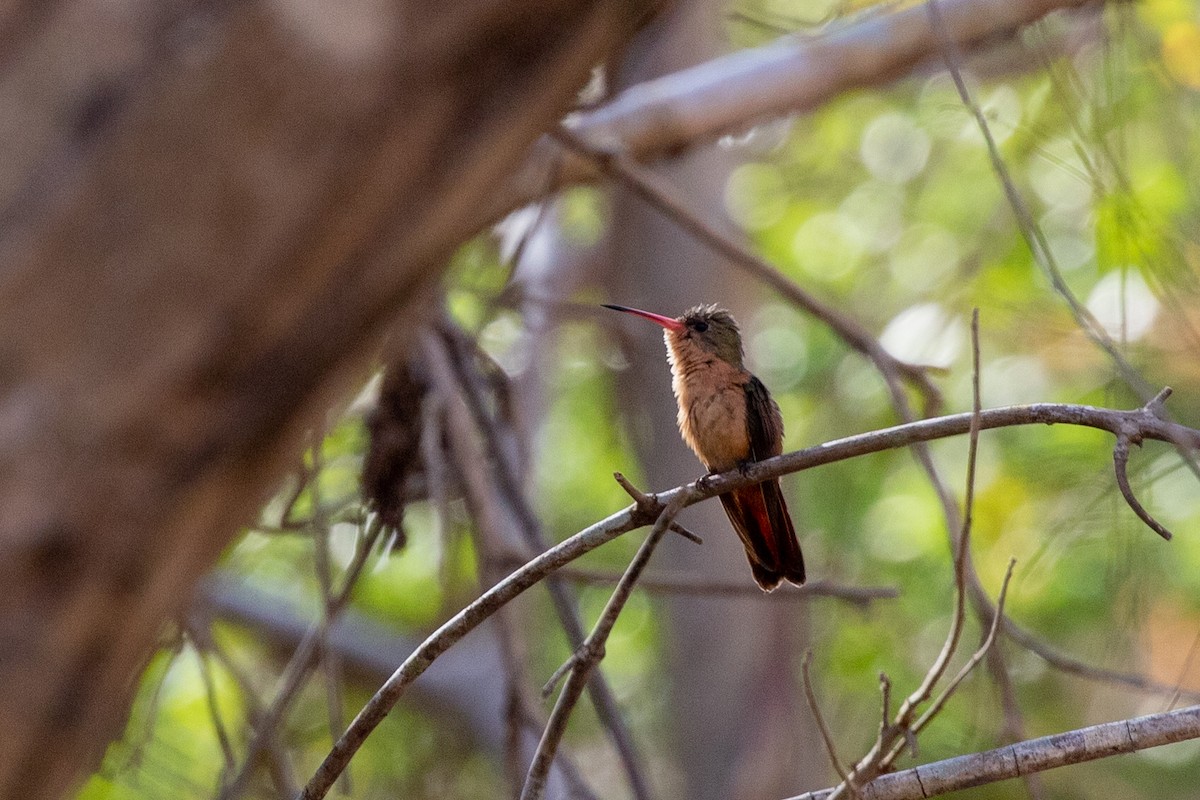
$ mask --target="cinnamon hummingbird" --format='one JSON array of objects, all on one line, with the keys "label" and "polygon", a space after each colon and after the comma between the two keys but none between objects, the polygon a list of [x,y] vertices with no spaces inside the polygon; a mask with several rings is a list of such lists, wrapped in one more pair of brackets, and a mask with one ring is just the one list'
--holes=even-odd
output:
[{"label": "cinnamon hummingbird", "polygon": [[[607,308],[639,316],[662,326],[672,374],[672,388],[678,404],[677,424],[684,440],[712,475],[782,453],[783,425],[780,410],[762,382],[745,368],[741,333],[731,313],[714,305],[695,306],[676,319],[624,306],[603,304]],[[778,480],[773,479],[718,496],[746,551],[754,579],[764,591],[772,591],[783,579],[800,586],[806,580],[801,552]]]}]

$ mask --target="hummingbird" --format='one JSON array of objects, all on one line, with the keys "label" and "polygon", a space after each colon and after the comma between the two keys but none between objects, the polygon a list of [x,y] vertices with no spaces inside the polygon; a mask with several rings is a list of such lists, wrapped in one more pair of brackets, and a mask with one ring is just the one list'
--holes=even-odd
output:
[{"label": "hummingbird", "polygon": [[[712,475],[782,453],[783,424],[780,410],[762,382],[745,368],[740,330],[731,313],[715,305],[699,305],[674,318],[619,305],[603,304],[606,308],[639,316],[663,327],[672,375],[672,387],[678,406],[677,424],[683,439]],[[800,549],[778,479],[720,494],[719,498],[746,551],[753,578],[763,591],[770,592],[784,579],[799,586],[805,582],[805,570]]]}]

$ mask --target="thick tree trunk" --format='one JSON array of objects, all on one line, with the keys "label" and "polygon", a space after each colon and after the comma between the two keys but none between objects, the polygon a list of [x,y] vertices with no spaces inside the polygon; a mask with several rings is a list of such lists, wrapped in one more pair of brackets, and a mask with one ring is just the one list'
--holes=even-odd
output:
[{"label": "thick tree trunk", "polygon": [[391,319],[420,315],[450,248],[466,234],[486,196],[534,138],[563,111],[590,68],[629,32],[636,9],[617,0],[433,4],[360,0],[330,5],[299,0],[121,0],[109,2],[12,3],[0,12],[0,127],[6,154],[0,165],[0,725],[0,797],[53,798],[68,792],[97,759],[123,719],[132,682],[163,623],[185,606],[192,588],[299,450],[302,430],[364,370]]}]

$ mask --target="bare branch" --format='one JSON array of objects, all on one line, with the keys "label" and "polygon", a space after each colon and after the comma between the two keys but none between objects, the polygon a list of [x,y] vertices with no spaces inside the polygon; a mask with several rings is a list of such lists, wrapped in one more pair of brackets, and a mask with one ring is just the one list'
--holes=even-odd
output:
[{"label": "bare branch", "polygon": [[997,602],[997,613],[984,641],[951,681],[912,726],[913,733],[918,733],[936,716],[961,683],[978,664],[994,644],[999,626],[999,622],[1003,617],[1004,604],[1016,559],[1010,559]]},{"label": "bare branch", "polygon": [[[569,122],[576,136],[601,150],[622,152],[642,162],[715,140],[719,135],[743,129],[761,121],[812,110],[848,91],[893,81],[937,53],[938,41],[923,8],[911,8],[861,19],[829,34],[813,37],[787,36],[760,48],[743,50],[627,89],[605,105],[576,115]],[[946,0],[942,5],[948,35],[959,46],[969,47],[1011,34],[1054,11],[1084,5],[1088,0]],[[542,197],[549,185],[559,187],[598,178],[597,165],[568,151],[549,137],[542,137],[485,214],[493,220]]]},{"label": "bare branch", "polygon": [[320,623],[312,626],[293,654],[280,680],[280,687],[267,710],[262,714],[254,736],[249,743],[242,767],[222,789],[219,800],[233,800],[244,792],[259,756],[277,731],[315,666],[326,628],[345,608],[373,547],[384,527],[377,515],[368,526],[347,569],[342,587],[329,600]]},{"label": "bare branch", "polygon": [[1065,673],[1096,682],[1129,687],[1140,691],[1165,695],[1177,694],[1194,702],[1200,702],[1200,691],[1180,689],[1181,687],[1155,681],[1139,673],[1131,673],[1099,667],[1086,663],[1056,650],[1030,632],[1019,626],[1009,618],[1002,620],[1004,634],[1007,638],[1040,658],[1053,668]]},{"label": "bare branch", "polygon": [[592,632],[572,658],[570,674],[555,706],[531,764],[521,796],[521,800],[540,800],[543,795],[549,771],[569,718],[586,685],[591,671],[603,657],[606,641],[656,547],[666,533],[673,518],[686,505],[686,495],[678,494],[667,503],[650,533],[643,542],[614,591]]},{"label": "bare branch", "polygon": [[1151,516],[1136,497],[1130,485],[1127,473],[1130,440],[1128,436],[1118,435],[1113,452],[1113,457],[1116,482],[1122,496],[1133,511],[1144,523],[1168,542],[1174,536],[1168,529]]},{"label": "bare branch", "polygon": [[[1056,768],[1192,739],[1200,738],[1200,705],[1183,709],[1097,725],[1030,740],[987,751],[953,758],[882,776],[861,788],[864,800],[922,800],[955,791]],[[828,800],[834,789],[825,789],[796,796],[788,800]]]},{"label": "bare branch", "polygon": [[[967,433],[975,417],[980,430],[1035,424],[1068,424],[1094,428],[1118,434],[1123,426],[1135,426],[1141,438],[1181,444],[1193,450],[1200,449],[1200,431],[1160,419],[1143,408],[1127,411],[1063,404],[1036,404],[984,410],[977,415],[969,413],[922,420],[845,438],[772,458],[705,479],[702,486],[695,482],[656,495],[661,510],[676,500],[685,506],[745,486],[753,485],[787,474],[880,451]],[[357,750],[404,693],[405,689],[438,657],[498,609],[560,567],[631,530],[655,521],[635,504],[597,522],[526,563],[445,622],[422,643],[370,699],[321,764],[300,796],[306,800],[321,798]]]},{"label": "bare branch", "polygon": [[923,368],[903,362],[888,353],[873,336],[856,321],[835,308],[824,303],[791,280],[744,244],[719,231],[686,206],[676,190],[662,177],[620,152],[595,149],[571,131],[561,128],[553,134],[566,146],[577,153],[594,159],[601,170],[657,208],[689,234],[778,292],[784,298],[827,326],[853,349],[863,354],[885,375],[898,377],[911,384],[927,398],[927,405],[937,405],[940,395]]},{"label": "bare branch", "polygon": [[613,472],[614,479],[639,506],[648,504],[652,501],[650,497],[639,489],[620,472]]},{"label": "bare branch", "polygon": [[[526,499],[516,478],[517,468],[502,445],[496,415],[489,413],[485,391],[490,388],[499,401],[496,405],[504,407],[508,389],[505,375],[478,347],[476,343],[448,321],[438,325],[452,359],[452,366],[463,395],[482,435],[488,454],[498,467],[488,474],[496,483],[497,499],[505,503],[511,519],[516,521],[518,536],[534,551],[544,550],[548,545],[539,521]],[[608,733],[624,769],[635,800],[646,800],[650,795],[648,783],[630,730],[624,720],[608,682],[601,670],[594,670],[588,685],[588,692],[600,721]],[[569,644],[576,649],[584,642],[584,630],[579,618],[578,602],[568,588],[552,576],[545,584]],[[484,387],[476,366],[491,367],[492,380]],[[671,529],[698,542],[700,538],[673,523]],[[514,790],[519,787],[524,768],[515,774]],[[625,481],[635,502],[641,493]]]},{"label": "bare branch", "polygon": [[846,771],[838,757],[832,735],[821,712],[811,681],[810,668],[812,657],[812,650],[807,650],[802,662],[802,671],[805,694],[808,704],[824,743],[829,760],[843,784],[848,786],[854,797],[859,799],[860,795],[857,790],[849,780]]},{"label": "bare branch", "polygon": [[[877,600],[897,598],[901,592],[895,587],[863,587],[836,583],[824,580],[811,581],[801,586],[788,585],[779,587],[768,595],[755,585],[735,580],[716,580],[682,574],[659,573],[643,576],[638,583],[637,589],[652,594],[679,595],[694,595],[710,597],[725,596],[754,599],[764,602],[795,601],[807,601],[818,598],[829,598],[843,601],[862,608]],[[613,585],[620,581],[621,573],[568,567],[557,570],[556,575],[565,579],[596,585]],[[519,566],[527,559],[512,556],[501,559],[510,569]]]},{"label": "bare branch", "polygon": [[[647,508],[653,508],[654,498],[642,492],[635,486],[620,472],[614,472],[614,478],[617,482],[638,505]],[[669,526],[669,530],[677,533],[696,544],[703,544],[702,538],[676,522],[672,521]]]}]

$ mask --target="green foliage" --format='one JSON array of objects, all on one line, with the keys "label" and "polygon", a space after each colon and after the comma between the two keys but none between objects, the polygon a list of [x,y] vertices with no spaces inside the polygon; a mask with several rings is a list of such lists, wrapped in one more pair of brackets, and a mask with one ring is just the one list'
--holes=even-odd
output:
[{"label": "green foliage", "polygon": [[[980,308],[985,406],[1045,401],[1133,407],[1141,403],[1105,354],[1088,340],[1021,235],[981,136],[948,76],[938,74],[846,96],[792,123],[778,146],[746,152],[725,186],[725,208],[760,253],[789,277],[862,323],[900,357],[933,365],[949,412],[971,408],[969,314]],[[1048,48],[1045,64],[1011,63],[968,83],[997,140],[1005,166],[1048,243],[1063,282],[1109,329],[1118,349],[1152,383],[1171,382],[1174,417],[1195,426],[1200,418],[1200,334],[1196,333],[1200,226],[1200,6],[1189,0],[1163,0],[1105,10],[1111,37],[1056,56],[1063,20],[1025,34],[1030,48]],[[1115,492],[1109,436],[1078,428],[1038,426],[983,434],[971,546],[982,583],[995,597],[1010,558],[1018,559],[1007,606],[1014,620],[1060,651],[1109,669],[1142,671],[1162,682],[1200,689],[1200,671],[1185,660],[1200,631],[1200,513],[1196,477],[1163,445],[1133,452],[1131,478],[1145,505],[1178,534],[1168,545],[1144,528]],[[876,603],[866,614],[831,604],[811,615],[814,664],[845,758],[868,748],[878,725],[878,673],[890,675],[896,700],[915,688],[941,646],[953,609],[949,536],[938,497],[910,454],[898,451],[835,464],[784,479],[813,578],[899,587],[900,599]],[[548,538],[560,540],[629,504],[610,474],[619,469],[639,484],[639,468],[612,392],[620,349],[587,317],[560,325],[547,352],[529,352],[526,325],[503,297],[510,269],[490,234],[462,246],[446,280],[446,310],[518,383],[537,360],[543,400],[532,437],[527,491]],[[897,423],[881,376],[826,328],[763,291],[759,311],[743,321],[749,363],[778,397],[791,449]],[[222,763],[194,650],[161,653],[147,669],[128,733],[80,796],[87,799],[210,796]],[[333,423],[321,447],[319,477],[296,495],[294,478],[226,557],[222,567],[320,615],[320,589],[313,567],[318,539],[282,529],[289,520],[326,519],[335,584],[342,579],[363,527],[356,486],[366,439],[359,415]],[[407,547],[369,560],[352,607],[395,631],[421,636],[478,593],[481,572],[468,509],[458,500],[443,508],[421,501],[406,511]],[[461,729],[403,703],[355,761],[356,797],[484,797],[503,793],[499,758],[476,749]],[[653,763],[669,758],[661,735],[667,699],[661,606],[652,596],[636,593],[609,642],[605,671]],[[1002,648],[1029,736],[1161,709],[1167,701],[1086,683],[1007,642]],[[1200,752],[1182,745],[1149,756],[1110,761],[1046,776],[1047,797],[1192,797]],[[1001,741],[1003,717],[987,670],[980,670],[921,738],[921,762],[991,747]],[[848,4],[746,0],[729,22],[731,39],[745,47],[772,38],[780,26],[807,30]],[[516,604],[522,616],[531,683],[545,678],[570,654],[542,592]],[[557,221],[574,247],[594,246],[610,223],[599,189],[568,191]],[[322,692],[310,686],[288,728],[303,770],[311,770],[328,746]],[[963,496],[966,438],[934,445],[933,455],[956,498]],[[213,667],[218,706],[237,731],[246,703],[228,673]],[[236,660],[256,662],[266,685],[282,665],[246,635],[226,642]],[[635,533],[588,557],[587,568],[620,571],[641,539]],[[590,711],[581,709],[569,739],[582,752],[605,748],[603,734]],[[611,589],[580,588],[584,621],[595,620]],[[1014,796],[1004,783],[963,795],[981,799]],[[969,651],[983,634],[972,620],[962,641]],[[365,698],[352,692],[343,705],[351,715]]]}]

